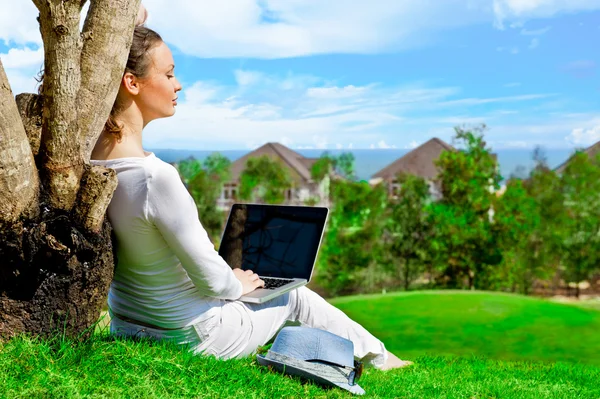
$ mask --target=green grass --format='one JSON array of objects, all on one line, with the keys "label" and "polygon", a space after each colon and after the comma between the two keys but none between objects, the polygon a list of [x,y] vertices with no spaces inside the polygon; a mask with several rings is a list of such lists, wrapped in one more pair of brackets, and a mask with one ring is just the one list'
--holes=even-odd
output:
[{"label": "green grass", "polygon": [[[385,372],[370,369],[360,382],[370,398],[600,398],[600,379],[598,331],[600,312],[523,297],[489,293],[423,292],[379,296],[338,298],[333,302],[383,339],[389,349],[416,362],[413,367]],[[343,390],[327,389],[277,374],[259,366],[252,358],[224,361],[193,355],[169,344],[149,341],[115,340],[101,333],[86,342],[76,343],[59,339],[44,341],[22,336],[0,344],[0,398],[294,398],[340,398],[353,396]],[[517,362],[497,359],[522,359]]]},{"label": "green grass", "polygon": [[504,360],[562,361],[600,366],[600,311],[512,294],[459,291],[425,291],[382,295],[337,298],[331,302],[355,320],[365,326],[385,343],[389,350],[403,357],[411,358],[424,355],[475,355]]}]

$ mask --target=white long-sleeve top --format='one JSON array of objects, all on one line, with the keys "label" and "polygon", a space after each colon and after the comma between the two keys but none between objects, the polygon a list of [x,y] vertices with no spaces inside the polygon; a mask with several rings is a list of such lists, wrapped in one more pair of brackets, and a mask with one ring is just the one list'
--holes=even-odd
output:
[{"label": "white long-sleeve top", "polygon": [[152,153],[146,152],[147,157],[136,157],[107,160],[91,160],[92,164],[104,166],[116,170],[118,178],[118,185],[108,209],[108,216],[116,235],[117,259],[115,274],[109,291],[108,306],[112,312],[136,320],[165,328],[181,328],[212,317],[220,310],[221,299],[238,299],[242,293],[242,285],[225,261],[219,256],[199,220],[196,206],[174,167],[158,158]]}]

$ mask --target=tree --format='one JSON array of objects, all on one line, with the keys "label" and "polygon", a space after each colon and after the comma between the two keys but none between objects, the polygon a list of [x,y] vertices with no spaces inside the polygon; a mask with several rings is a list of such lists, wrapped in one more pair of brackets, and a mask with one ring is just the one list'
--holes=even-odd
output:
[{"label": "tree", "polygon": [[179,163],[178,168],[181,176],[197,207],[199,218],[203,226],[207,231],[213,243],[217,243],[220,237],[223,226],[223,216],[221,211],[217,207],[217,201],[221,194],[224,183],[230,180],[231,173],[230,170],[231,163],[229,159],[219,153],[213,153],[206,158],[202,163],[192,157]]},{"label": "tree", "polygon": [[498,242],[503,253],[503,261],[494,274],[499,284],[510,287],[513,292],[518,288],[524,294],[528,294],[535,279],[545,277],[546,266],[536,261],[540,257],[539,238],[539,231],[541,220],[540,209],[534,198],[530,196],[520,179],[511,179],[507,184],[506,190],[495,204],[494,222],[501,229],[502,233]]},{"label": "tree", "polygon": [[399,175],[398,180],[401,186],[397,198],[388,200],[385,218],[386,222],[385,229],[386,253],[390,259],[390,263],[396,266],[402,277],[405,291],[409,289],[411,281],[423,270],[423,262],[427,256],[429,246],[428,242],[431,235],[431,229],[426,211],[427,206],[430,201],[429,185],[423,178],[410,175]]},{"label": "tree", "polygon": [[[516,274],[520,274],[521,281],[517,284],[523,293],[528,293],[531,286],[536,278],[545,279],[557,271],[555,265],[560,264],[561,254],[561,247],[564,225],[565,210],[564,205],[564,198],[561,187],[560,178],[548,165],[545,155],[540,148],[535,148],[533,155],[535,165],[528,179],[523,181],[523,186],[527,192],[527,197],[532,199],[535,203],[535,207],[527,211],[532,219],[532,228],[523,246],[518,248],[516,270]],[[539,222],[535,222],[535,218],[539,218]]]},{"label": "tree", "polygon": [[117,183],[115,171],[89,165],[90,156],[115,100],[127,58],[140,0],[92,0],[81,32],[80,27],[81,9],[87,1],[33,0],[39,12],[39,20],[44,52],[44,79],[40,95],[22,94],[15,99],[0,61],[0,235],[2,239],[0,245],[0,335],[10,335],[25,331],[33,333],[48,334],[60,327],[67,335],[76,335],[87,330],[97,319],[105,301],[114,266],[110,236],[111,232],[105,213]]},{"label": "tree", "polygon": [[432,241],[432,253],[436,255],[436,263],[441,270],[448,286],[455,287],[462,285],[462,280],[467,279],[469,288],[486,286],[486,267],[498,264],[501,259],[497,244],[498,238],[492,220],[493,204],[496,197],[494,191],[498,190],[501,178],[497,169],[497,163],[483,139],[484,125],[470,130],[456,128],[455,141],[465,148],[458,151],[444,151],[436,163],[440,172],[436,181],[441,187],[442,198],[437,202],[432,203],[429,210],[430,222],[434,227],[434,235]]},{"label": "tree", "polygon": [[342,179],[332,180],[331,187],[332,205],[330,211],[327,229],[320,252],[317,279],[320,286],[326,290],[329,295],[336,295],[353,292],[364,281],[357,281],[357,273],[379,262],[382,254],[382,244],[381,235],[384,223],[383,213],[385,209],[386,195],[385,189],[380,185],[373,187],[364,182],[353,182]]},{"label": "tree", "polygon": [[272,204],[283,203],[286,198],[286,193],[294,185],[286,167],[281,162],[266,155],[262,156],[248,159],[244,170],[240,176],[240,181],[239,196],[242,200]]},{"label": "tree", "polygon": [[562,262],[565,267],[565,276],[567,281],[576,283],[576,296],[579,297],[579,283],[589,278],[592,273],[600,269],[600,159],[590,160],[587,154],[583,152],[577,152],[570,160],[561,177],[561,184],[564,197],[565,215],[564,233],[562,242],[563,256]]},{"label": "tree", "polygon": [[311,178],[316,181],[321,181],[327,176],[335,176],[349,180],[354,181],[356,180],[355,167],[355,160],[354,155],[350,152],[343,152],[337,157],[332,155],[325,151],[315,163],[311,166]]}]

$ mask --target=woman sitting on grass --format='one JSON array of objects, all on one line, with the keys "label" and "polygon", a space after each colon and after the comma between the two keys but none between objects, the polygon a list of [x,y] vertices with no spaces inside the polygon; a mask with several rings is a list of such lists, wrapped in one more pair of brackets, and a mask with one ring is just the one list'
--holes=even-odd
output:
[{"label": "woman sitting on grass", "polygon": [[351,340],[354,344],[355,356],[367,364],[382,369],[401,367],[408,364],[387,351],[382,342],[308,288],[302,287],[263,304],[248,304],[235,300],[265,284],[254,272],[230,268],[215,250],[199,220],[196,205],[183,184],[176,169],[142,148],[142,130],[151,120],[173,116],[177,102],[177,94],[182,88],[174,74],[174,61],[170,50],[157,33],[143,26],[137,26],[121,85],[109,119],[92,153],[92,163],[115,169],[119,182],[107,212],[116,236],[117,264],[108,299],[112,334],[165,339],[188,345],[196,352],[212,355],[225,359],[250,355],[270,340],[287,321],[299,322],[303,325],[326,330]]}]

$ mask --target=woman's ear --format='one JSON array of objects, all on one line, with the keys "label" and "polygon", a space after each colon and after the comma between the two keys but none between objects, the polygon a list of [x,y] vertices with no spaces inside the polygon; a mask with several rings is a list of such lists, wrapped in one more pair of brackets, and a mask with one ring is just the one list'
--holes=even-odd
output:
[{"label": "woman's ear", "polygon": [[128,93],[132,95],[136,95],[139,93],[140,85],[139,79],[136,76],[129,72],[126,72],[123,76],[122,80],[122,84],[124,88]]}]

